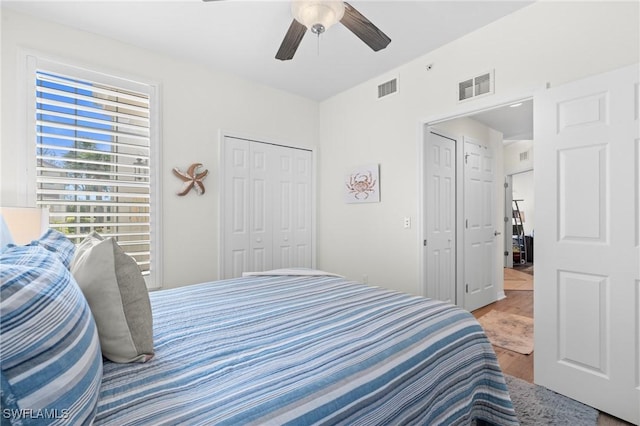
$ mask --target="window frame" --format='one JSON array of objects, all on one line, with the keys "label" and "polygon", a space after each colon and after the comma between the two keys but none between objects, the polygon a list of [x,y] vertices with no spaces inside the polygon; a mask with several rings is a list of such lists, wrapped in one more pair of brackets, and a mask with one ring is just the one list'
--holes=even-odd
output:
[{"label": "window frame", "polygon": [[24,151],[19,156],[24,163],[20,168],[24,176],[18,176],[18,182],[24,182],[24,188],[18,188],[18,193],[24,194],[20,204],[33,207],[37,206],[37,171],[36,148],[37,144],[36,103],[36,71],[41,70],[129,90],[145,93],[149,95],[150,143],[150,168],[149,172],[150,184],[150,273],[144,277],[149,290],[162,288],[162,265],[161,226],[162,204],[160,187],[162,164],[162,145],[160,127],[160,85],[156,82],[134,77],[124,77],[121,72],[107,72],[86,67],[67,61],[52,59],[41,54],[27,51],[20,51],[22,59],[19,63],[25,68],[17,73],[24,78],[23,93],[18,92],[20,103],[24,103]]}]

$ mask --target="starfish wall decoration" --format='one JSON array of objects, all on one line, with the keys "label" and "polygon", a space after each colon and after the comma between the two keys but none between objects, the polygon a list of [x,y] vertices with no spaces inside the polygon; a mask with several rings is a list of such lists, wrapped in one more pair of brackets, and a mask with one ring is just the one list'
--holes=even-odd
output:
[{"label": "starfish wall decoration", "polygon": [[193,188],[195,188],[198,195],[201,195],[205,193],[205,188],[202,181],[208,174],[208,170],[198,173],[198,169],[203,166],[201,163],[194,163],[188,168],[187,172],[183,172],[176,167],[173,170],[174,175],[184,181],[183,187],[177,194],[180,196],[184,196]]}]

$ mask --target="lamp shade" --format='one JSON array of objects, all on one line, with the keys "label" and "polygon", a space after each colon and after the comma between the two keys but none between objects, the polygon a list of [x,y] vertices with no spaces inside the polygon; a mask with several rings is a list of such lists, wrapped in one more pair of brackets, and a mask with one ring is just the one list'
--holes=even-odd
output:
[{"label": "lamp shade", "polygon": [[337,0],[294,0],[292,3],[292,12],[295,19],[302,24],[316,33],[321,33],[333,25],[341,20],[344,14],[345,7],[343,1]]},{"label": "lamp shade", "polygon": [[45,208],[15,207],[0,207],[0,214],[8,228],[10,236],[14,243],[19,245],[26,244],[34,240],[39,238],[48,226],[49,211]]}]

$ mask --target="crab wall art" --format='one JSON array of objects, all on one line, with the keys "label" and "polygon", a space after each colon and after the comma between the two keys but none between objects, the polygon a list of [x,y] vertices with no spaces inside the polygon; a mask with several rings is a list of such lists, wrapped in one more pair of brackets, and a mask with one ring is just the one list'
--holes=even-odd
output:
[{"label": "crab wall art", "polygon": [[346,176],[345,183],[345,201],[348,203],[367,203],[380,201],[379,184],[379,164],[364,166],[359,168]]}]

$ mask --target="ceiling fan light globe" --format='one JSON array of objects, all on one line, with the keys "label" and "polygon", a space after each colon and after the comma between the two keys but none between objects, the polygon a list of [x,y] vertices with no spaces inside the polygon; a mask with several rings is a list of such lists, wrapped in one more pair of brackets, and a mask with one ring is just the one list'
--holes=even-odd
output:
[{"label": "ceiling fan light globe", "polygon": [[309,29],[322,27],[326,30],[341,20],[344,14],[345,8],[343,1],[335,0],[294,0],[292,3],[292,12],[295,19]]}]

